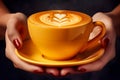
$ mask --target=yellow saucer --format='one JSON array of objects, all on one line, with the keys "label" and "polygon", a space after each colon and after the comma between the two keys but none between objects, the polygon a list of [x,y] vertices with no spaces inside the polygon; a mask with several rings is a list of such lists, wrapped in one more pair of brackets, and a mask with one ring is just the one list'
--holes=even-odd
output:
[{"label": "yellow saucer", "polygon": [[100,58],[104,53],[104,48],[102,48],[100,43],[96,44],[95,46],[90,49],[87,50],[82,53],[78,54],[77,56],[70,60],[62,61],[57,61],[49,60],[43,57],[40,52],[32,42],[31,40],[26,40],[24,43],[23,48],[19,50],[15,49],[15,52],[20,59],[25,61],[29,63],[35,64],[36,65],[40,65],[50,67],[61,67],[74,66],[86,64],[94,61]]}]

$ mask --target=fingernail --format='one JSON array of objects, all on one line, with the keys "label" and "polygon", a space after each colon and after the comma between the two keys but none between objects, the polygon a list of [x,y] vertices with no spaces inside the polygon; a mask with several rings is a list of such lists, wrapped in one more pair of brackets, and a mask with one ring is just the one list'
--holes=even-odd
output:
[{"label": "fingernail", "polygon": [[102,43],[103,48],[106,48],[107,47],[109,43],[109,39],[107,38],[105,38]]},{"label": "fingernail", "polygon": [[37,74],[38,73],[42,73],[38,70],[35,70],[32,72]]},{"label": "fingernail", "polygon": [[82,73],[86,72],[86,69],[82,68],[78,71]]},{"label": "fingernail", "polygon": [[20,40],[17,39],[13,40],[13,42],[14,46],[18,49],[20,49],[21,46],[19,41]]}]

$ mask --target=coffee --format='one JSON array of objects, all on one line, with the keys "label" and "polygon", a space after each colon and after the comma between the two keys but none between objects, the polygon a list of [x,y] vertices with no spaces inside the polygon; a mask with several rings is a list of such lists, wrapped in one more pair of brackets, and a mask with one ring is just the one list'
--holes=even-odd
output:
[{"label": "coffee", "polygon": [[91,19],[89,16],[81,13],[71,11],[63,10],[50,10],[52,11],[40,12],[36,14],[33,14],[32,18],[35,19],[33,20],[39,24],[41,24],[46,25],[43,27],[56,27],[61,28],[74,27],[79,25],[79,26],[87,24]]},{"label": "coffee", "polygon": [[[69,59],[78,54],[79,51],[82,51],[86,49],[85,47],[88,45],[92,45],[103,37],[105,33],[105,27],[103,23],[101,22],[92,22],[92,20],[90,16],[86,14],[80,12],[65,10],[52,10],[48,11],[45,11],[36,13],[31,15],[28,19],[28,27],[31,39],[33,42],[37,47],[45,58],[46,58],[54,60],[64,60]],[[102,29],[99,35],[90,41],[88,41],[89,37],[90,34],[95,26],[100,26]]]}]

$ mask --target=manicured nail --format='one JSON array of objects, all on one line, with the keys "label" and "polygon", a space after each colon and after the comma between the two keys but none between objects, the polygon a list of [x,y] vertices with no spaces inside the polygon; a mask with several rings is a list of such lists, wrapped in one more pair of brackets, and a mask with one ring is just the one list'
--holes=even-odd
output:
[{"label": "manicured nail", "polygon": [[105,38],[102,43],[103,48],[106,48],[107,47],[109,43],[109,39],[107,38]]},{"label": "manicured nail", "polygon": [[86,69],[82,68],[78,71],[82,73],[86,72]]},{"label": "manicured nail", "polygon": [[21,46],[19,41],[20,40],[17,39],[13,40],[13,42],[14,46],[18,49],[20,49]]},{"label": "manicured nail", "polygon": [[42,72],[38,70],[35,70],[32,72],[37,74]]}]

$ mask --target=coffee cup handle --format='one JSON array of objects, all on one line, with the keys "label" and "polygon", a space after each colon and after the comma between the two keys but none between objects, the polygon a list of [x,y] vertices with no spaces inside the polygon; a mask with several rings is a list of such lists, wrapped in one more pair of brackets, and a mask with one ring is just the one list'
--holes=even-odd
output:
[{"label": "coffee cup handle", "polygon": [[105,36],[106,30],[105,26],[102,22],[98,21],[94,22],[93,21],[93,26],[94,24],[93,29],[98,26],[101,27],[101,32],[99,32],[99,34],[90,40],[88,42],[82,50],[81,49],[82,52],[86,50],[86,49],[90,49],[90,48],[95,46],[95,45],[99,43],[97,42],[102,40],[101,39]]}]

